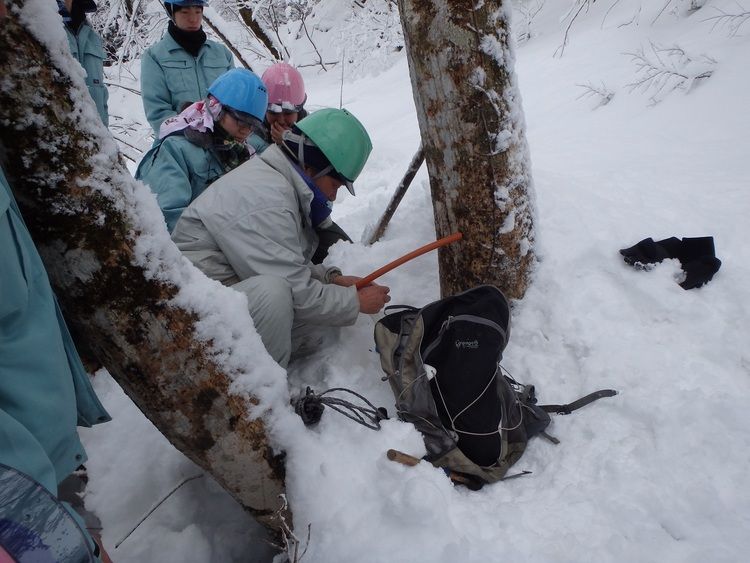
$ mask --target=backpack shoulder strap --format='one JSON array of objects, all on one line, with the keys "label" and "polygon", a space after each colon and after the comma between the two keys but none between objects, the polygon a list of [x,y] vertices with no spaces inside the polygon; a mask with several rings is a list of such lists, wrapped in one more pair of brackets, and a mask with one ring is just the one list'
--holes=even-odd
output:
[{"label": "backpack shoulder strap", "polygon": [[562,405],[554,404],[539,405],[540,408],[547,412],[563,415],[571,414],[572,412],[601,398],[614,396],[618,394],[617,390],[605,389],[591,393],[571,403]]}]

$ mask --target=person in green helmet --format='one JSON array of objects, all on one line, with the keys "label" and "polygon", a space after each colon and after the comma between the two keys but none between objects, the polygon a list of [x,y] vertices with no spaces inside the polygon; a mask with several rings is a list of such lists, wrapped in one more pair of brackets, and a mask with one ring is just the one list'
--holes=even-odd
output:
[{"label": "person in green helmet", "polygon": [[319,345],[326,333],[321,328],[352,325],[360,312],[370,314],[380,311],[389,300],[389,288],[374,283],[358,290],[355,285],[359,277],[343,275],[339,268],[311,262],[320,241],[315,229],[330,223],[331,204],[343,185],[354,195],[353,184],[367,161],[372,147],[369,136],[360,122],[347,110],[325,109],[313,113],[284,133],[282,146],[274,145],[222,177],[190,204],[176,224],[172,237],[184,255],[208,276],[247,295],[250,314],[268,352],[284,368],[294,356],[305,354]]}]

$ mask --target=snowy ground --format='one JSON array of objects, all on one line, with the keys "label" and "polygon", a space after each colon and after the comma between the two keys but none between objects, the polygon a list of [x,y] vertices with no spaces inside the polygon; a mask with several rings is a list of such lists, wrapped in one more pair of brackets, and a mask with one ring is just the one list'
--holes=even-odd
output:
[{"label": "snowy ground", "polygon": [[[750,87],[750,21],[734,36],[704,20],[734,2],[711,2],[687,18],[664,14],[652,26],[644,14],[640,25],[621,26],[634,2],[624,3],[604,17],[605,6],[577,20],[562,58],[552,56],[564,37],[555,12],[541,14],[536,35],[518,49],[517,67],[527,121],[537,199],[538,268],[531,289],[514,310],[512,337],[503,363],[518,380],[535,383],[543,402],[567,402],[598,388],[617,388],[622,394],[590,406],[570,417],[557,417],[550,430],[562,444],[534,440],[517,467],[534,473],[475,492],[453,487],[443,473],[427,465],[409,468],[387,461],[384,451],[394,447],[421,456],[422,438],[408,425],[389,420],[381,432],[371,432],[328,410],[314,430],[291,425],[278,433],[288,454],[288,491],[301,537],[310,523],[310,543],[303,562],[347,562],[626,561],[737,562],[750,550],[749,414],[750,252],[748,237],[750,157],[748,94]],[[94,378],[96,388],[115,421],[82,433],[91,459],[88,503],[102,516],[105,541],[116,562],[268,561],[272,556],[253,521],[207,475],[178,489],[119,549],[112,549],[147,510],[184,478],[201,472],[156,431],[105,373]],[[335,205],[334,218],[357,240],[380,216],[420,140],[404,58],[384,72],[344,83],[343,104],[366,124],[376,147],[353,197],[346,195]],[[373,349],[373,318],[366,315],[317,356],[289,369],[292,388],[346,386],[389,408],[394,403]],[[361,244],[335,246],[331,261],[360,276],[435,237],[425,170],[420,171],[383,241],[369,248]],[[687,292],[675,283],[680,264],[670,260],[645,273],[624,265],[616,251],[642,239],[712,235],[723,266],[710,284]],[[687,93],[675,90],[653,105],[650,92],[630,92],[626,86],[638,78],[629,53],[651,42],[715,58],[714,74]],[[429,254],[384,277],[396,303],[424,304],[438,297],[436,256]],[[339,78],[310,69],[306,76],[312,106],[339,106]],[[603,84],[616,94],[610,103],[599,108],[578,84]]]}]

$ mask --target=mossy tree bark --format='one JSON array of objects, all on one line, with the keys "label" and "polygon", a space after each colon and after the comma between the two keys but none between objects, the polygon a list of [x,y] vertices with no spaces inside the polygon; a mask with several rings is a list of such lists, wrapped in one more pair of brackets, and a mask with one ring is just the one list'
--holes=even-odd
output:
[{"label": "mossy tree bark", "polygon": [[[96,116],[96,111],[64,41],[59,42],[62,52],[44,46],[34,35],[34,9],[39,10],[39,3],[26,9],[24,0],[8,2],[10,13],[0,25],[0,146],[6,157],[4,167],[68,322],[148,418],[180,450],[209,473],[266,527],[278,528],[277,511],[284,485],[284,461],[272,452],[263,421],[249,414],[256,397],[230,390],[233,377],[217,359],[221,351],[197,335],[198,315],[173,303],[179,287],[148,272],[138,259],[136,247],[144,233],[138,231],[132,208],[136,209],[139,190],[116,150],[114,141]],[[174,248],[175,264],[181,259]]]},{"label": "mossy tree bark", "polygon": [[441,293],[447,296],[480,284],[495,284],[511,298],[522,298],[528,286],[534,261],[533,190],[521,103],[513,68],[514,63],[509,24],[510,2],[499,0],[474,1],[456,0],[399,0],[413,90],[431,187],[437,236],[442,237],[456,231],[464,232],[464,241],[439,250]]}]

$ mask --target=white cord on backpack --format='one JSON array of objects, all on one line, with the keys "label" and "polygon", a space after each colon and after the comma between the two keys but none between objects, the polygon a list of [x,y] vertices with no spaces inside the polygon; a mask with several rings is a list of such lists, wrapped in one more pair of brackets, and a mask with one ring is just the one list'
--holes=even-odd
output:
[{"label": "white cord on backpack", "polygon": [[[440,396],[443,406],[451,422],[451,427],[454,432],[461,434],[475,436],[490,436],[496,434],[500,434],[502,430],[509,431],[519,428],[523,423],[523,419],[524,415],[522,405],[517,399],[515,403],[519,405],[519,422],[514,426],[506,429],[502,425],[503,419],[500,420],[497,430],[490,432],[483,433],[471,432],[457,429],[454,422],[466,411],[470,408],[485,394],[497,377],[498,370],[496,370],[483,390],[479,393],[477,397],[472,401],[457,414],[453,416],[448,408],[439,385],[437,378],[435,379],[436,387]],[[499,370],[502,370],[502,366],[498,365]],[[428,366],[433,369],[432,366]]]},{"label": "white cord on backpack", "polygon": [[476,433],[457,429],[455,423],[456,419],[467,410],[481,398],[493,382],[494,382],[497,372],[495,372],[484,389],[480,392],[478,396],[465,407],[455,416],[453,416],[448,408],[441,390],[438,380],[435,378],[436,387],[440,396],[443,406],[450,420],[452,430],[459,434],[478,436],[488,436],[499,433],[501,429],[486,433]]}]

